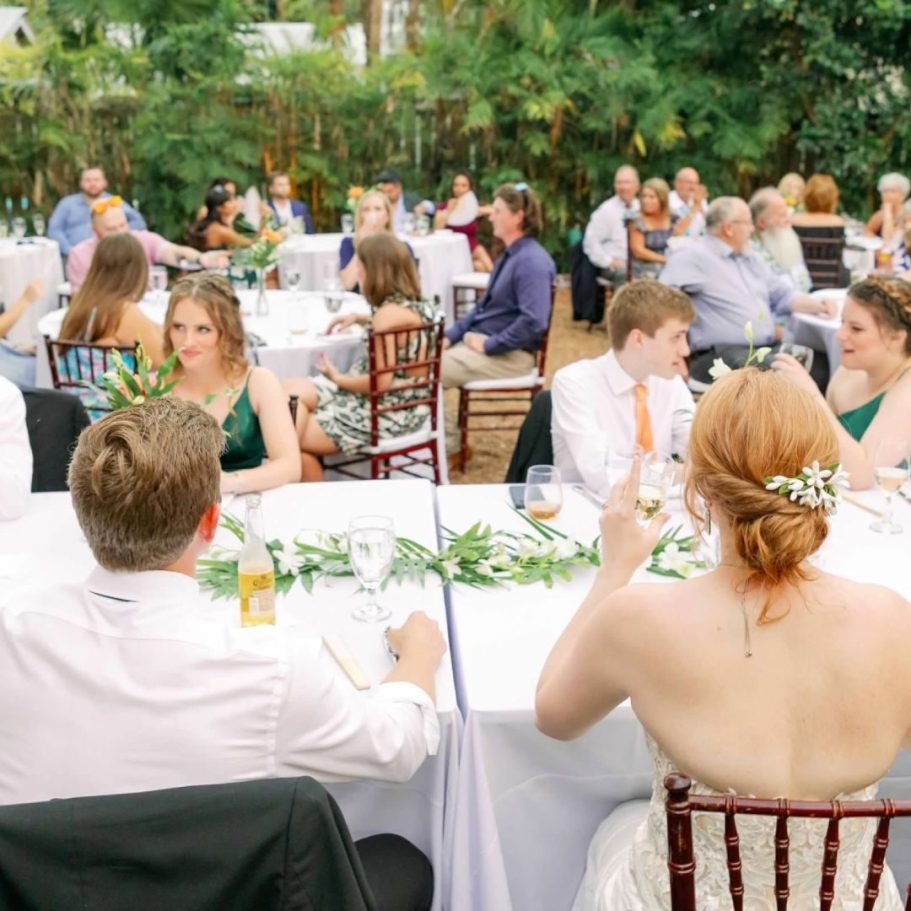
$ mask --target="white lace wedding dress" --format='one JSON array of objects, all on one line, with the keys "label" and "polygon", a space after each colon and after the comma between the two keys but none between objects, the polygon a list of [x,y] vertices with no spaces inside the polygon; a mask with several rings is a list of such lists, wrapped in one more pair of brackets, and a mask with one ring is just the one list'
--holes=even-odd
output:
[{"label": "white lace wedding dress", "polygon": [[[572,911],[666,911],[670,908],[666,826],[664,777],[676,769],[657,744],[647,736],[656,772],[650,801],[635,801],[621,806],[600,826],[590,846],[585,876]],[[774,894],[774,819],[738,815],[736,819],[740,839],[745,911],[775,911]],[[703,813],[693,816],[693,836],[696,865],[696,903],[700,911],[727,911],[731,906],[723,837],[724,815]],[[817,911],[823,844],[827,820],[789,819],[790,852],[789,911]],[[857,819],[840,822],[834,911],[860,911],[876,820]],[[903,904],[889,867],[883,871],[875,911],[902,911]],[[868,800],[876,797],[876,784],[857,792],[839,796],[845,800]],[[692,794],[716,794],[720,793],[693,781]]]}]

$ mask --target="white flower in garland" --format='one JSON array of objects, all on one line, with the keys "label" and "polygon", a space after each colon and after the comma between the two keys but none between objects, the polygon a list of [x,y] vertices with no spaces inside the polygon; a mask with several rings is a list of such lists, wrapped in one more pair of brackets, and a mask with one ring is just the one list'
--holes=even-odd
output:
[{"label": "white flower in garland", "polygon": [[272,552],[281,573],[292,575],[298,575],[306,562],[306,556],[297,552],[286,548]]},{"label": "white flower in garland", "polygon": [[578,551],[578,543],[574,540],[569,538],[565,538],[556,543],[556,556],[563,561],[575,557]]},{"label": "white flower in garland", "polygon": [[684,578],[689,578],[694,568],[694,563],[691,556],[687,551],[681,550],[676,541],[667,544],[657,558],[657,566],[664,571],[675,573]]},{"label": "white flower in garland", "polygon": [[454,579],[460,570],[460,564],[458,558],[452,558],[447,560],[442,561],[441,566],[446,579]]}]

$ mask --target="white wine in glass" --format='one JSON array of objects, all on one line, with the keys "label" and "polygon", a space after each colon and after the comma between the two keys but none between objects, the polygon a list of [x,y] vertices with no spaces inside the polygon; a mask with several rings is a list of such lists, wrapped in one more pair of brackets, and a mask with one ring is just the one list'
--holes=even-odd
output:
[{"label": "white wine in glass", "polygon": [[554,519],[559,513],[562,507],[563,498],[560,472],[556,467],[547,465],[530,466],[527,474],[524,498],[525,506],[529,516],[540,521],[548,521]]},{"label": "white wine in glass", "polygon": [[664,509],[668,494],[667,485],[648,483],[640,483],[636,506],[637,517],[643,522],[649,522]]},{"label": "white wine in glass", "polygon": [[636,505],[636,513],[640,523],[646,524],[663,510],[668,498],[674,474],[674,463],[667,457],[653,452],[646,455],[641,463],[639,489]]},{"label": "white wine in glass", "polygon": [[886,513],[881,519],[871,523],[870,528],[877,533],[896,534],[903,532],[903,526],[894,520],[892,514],[892,497],[902,486],[909,477],[909,463],[911,463],[911,448],[908,441],[883,440],[877,446],[874,458],[874,480],[886,499]]}]

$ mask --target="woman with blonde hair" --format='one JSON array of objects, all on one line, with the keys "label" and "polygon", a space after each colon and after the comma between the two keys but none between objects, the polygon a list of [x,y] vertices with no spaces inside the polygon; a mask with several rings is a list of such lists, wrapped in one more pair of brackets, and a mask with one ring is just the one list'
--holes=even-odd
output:
[{"label": "woman with blonde hair", "polygon": [[245,357],[245,338],[238,301],[230,284],[225,278],[209,273],[198,273],[178,282],[172,291],[165,320],[165,355],[178,351],[178,360],[173,377],[179,381],[173,392],[177,397],[197,403],[212,415],[225,430],[226,444],[221,457],[222,470],[221,493],[242,493],[265,490],[300,480],[300,466],[297,444],[287,398],[277,378],[268,369],[250,366]]},{"label": "woman with blonde hair", "polygon": [[[694,416],[687,460],[686,502],[698,528],[696,500],[700,498],[720,536],[720,562],[714,570],[678,583],[627,585],[633,572],[648,558],[667,516],[658,516],[646,529],[637,525],[638,459],[627,482],[617,485],[601,517],[602,563],[590,592],[548,656],[537,687],[537,726],[557,739],[575,739],[627,698],[644,728],[656,771],[651,800],[622,805],[601,825],[592,843],[575,909],[662,911],[670,908],[663,778],[674,769],[692,778],[695,792],[814,800],[870,798],[901,746],[911,746],[911,668],[906,655],[911,628],[911,604],[892,590],[835,576],[815,567],[810,559],[827,537],[836,488],[830,475],[818,495],[809,493],[814,468],[838,462],[838,439],[811,397],[774,372],[745,368],[721,379],[705,394]],[[739,820],[746,907],[763,911],[775,907],[775,820]],[[790,900],[795,908],[817,907],[825,820],[790,820]],[[698,907],[721,908],[729,901],[723,819],[712,817],[694,826]],[[835,895],[838,909],[860,908],[875,820],[843,820]],[[898,911],[903,906],[891,872],[884,872],[877,908]],[[794,499],[769,483],[778,475],[801,484],[804,495]]]},{"label": "woman with blonde hair", "polygon": [[668,239],[672,236],[680,236],[685,232],[695,213],[695,209],[679,219],[671,213],[669,203],[670,188],[664,179],[654,177],[646,180],[639,191],[640,211],[629,224],[629,243],[632,256],[632,278],[656,278],[660,272],[661,267],[667,260]]},{"label": "woman with blonde hair", "polygon": [[[300,443],[303,480],[321,480],[323,472],[319,457],[339,453],[353,452],[367,444],[370,438],[370,419],[368,357],[365,352],[348,373],[342,373],[330,362],[324,359],[317,366],[323,375],[314,379],[288,381],[283,385],[286,391],[299,395],[298,428]],[[350,315],[334,320],[328,331],[357,323],[368,324],[376,331],[413,328],[432,320],[435,315],[434,306],[422,298],[416,269],[409,248],[388,232],[379,232],[364,238],[358,245],[358,278],[372,311],[371,317]],[[400,436],[417,431],[429,415],[425,407],[385,413],[380,419],[381,436]],[[384,406],[426,396],[425,387],[411,388],[404,384],[400,391],[384,398]],[[378,382],[383,388],[427,372],[402,371],[383,375]],[[398,361],[412,357],[414,352],[401,350],[394,355]],[[379,349],[378,354],[381,363],[386,361],[389,352]]]},{"label": "woman with blonde hair", "polygon": [[59,339],[69,341],[79,341],[104,345],[134,346],[139,341],[156,368],[164,359],[160,326],[143,313],[138,303],[146,293],[148,284],[148,260],[141,244],[128,233],[110,235],[99,242],[84,282],[72,300],[61,327]]},{"label": "woman with blonde hair", "polygon": [[[365,192],[358,201],[355,214],[355,232],[353,238],[349,236],[343,237],[339,253],[340,272],[342,283],[346,290],[360,293],[361,262],[358,255],[359,245],[362,240],[377,233],[387,233],[394,237],[394,214],[392,205],[387,196],[379,189],[372,189]],[[410,244],[405,244],[413,260],[414,254]]]}]

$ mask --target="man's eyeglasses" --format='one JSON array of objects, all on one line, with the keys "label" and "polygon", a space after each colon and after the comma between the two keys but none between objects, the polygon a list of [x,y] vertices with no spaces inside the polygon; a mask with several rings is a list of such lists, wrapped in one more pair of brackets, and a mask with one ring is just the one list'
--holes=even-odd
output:
[{"label": "man's eyeglasses", "polygon": [[109,208],[120,208],[123,204],[122,196],[116,195],[104,199],[96,200],[91,207],[91,211],[93,215],[101,215],[108,211]]}]

